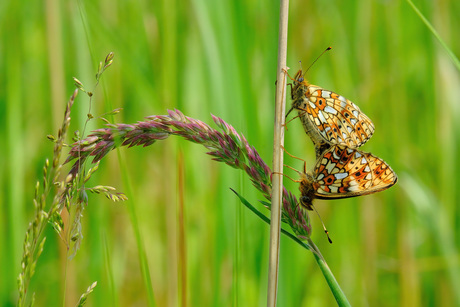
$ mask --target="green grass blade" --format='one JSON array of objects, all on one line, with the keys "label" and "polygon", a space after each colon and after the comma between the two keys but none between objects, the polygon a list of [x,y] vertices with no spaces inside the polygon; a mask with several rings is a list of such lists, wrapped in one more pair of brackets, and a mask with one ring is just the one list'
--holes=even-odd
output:
[{"label": "green grass blade", "polygon": [[414,4],[411,0],[406,0],[415,12],[425,24],[439,42],[441,45],[445,50],[458,70],[460,71],[460,62],[459,60],[441,37],[439,34],[431,24],[420,11]]},{"label": "green grass blade", "polygon": [[104,255],[106,267],[107,275],[111,296],[111,298],[110,305],[115,307],[119,306],[119,298],[116,291],[114,278],[113,273],[111,257],[106,236],[104,232],[102,239],[103,243],[103,245]]},{"label": "green grass blade", "polygon": [[449,222],[445,208],[432,192],[409,174],[403,173],[401,177],[402,186],[408,197],[417,215],[421,222],[430,232],[434,237],[434,241],[439,250],[446,268],[446,274],[451,282],[446,284],[451,286],[456,300],[456,304],[460,305],[460,292],[455,290],[460,288],[460,274],[458,256],[458,250],[455,244],[455,233],[452,231],[453,227]]},{"label": "green grass blade", "polygon": [[140,229],[137,217],[135,196],[134,195],[130,178],[126,165],[122,162],[121,155],[119,149],[117,149],[117,152],[120,163],[120,169],[121,169],[124,186],[126,190],[126,194],[130,196],[130,201],[126,203],[128,204],[128,209],[131,222],[135,236],[139,259],[140,266],[145,288],[147,294],[149,306],[156,306],[154,296],[152,283],[149,271],[149,267],[145,250],[143,243],[142,235]]}]

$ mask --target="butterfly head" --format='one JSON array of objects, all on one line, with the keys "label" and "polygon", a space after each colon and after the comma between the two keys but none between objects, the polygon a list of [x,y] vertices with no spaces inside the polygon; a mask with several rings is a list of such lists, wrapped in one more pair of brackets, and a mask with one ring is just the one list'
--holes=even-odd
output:
[{"label": "butterfly head", "polygon": [[295,74],[294,79],[294,86],[297,86],[305,81],[306,82],[304,78],[304,73],[302,69],[298,69],[300,70]]},{"label": "butterfly head", "polygon": [[292,79],[293,83],[291,89],[291,97],[293,101],[299,99],[303,99],[304,96],[307,91],[307,88],[310,84],[304,78],[303,73],[304,73],[302,69],[300,69]]}]

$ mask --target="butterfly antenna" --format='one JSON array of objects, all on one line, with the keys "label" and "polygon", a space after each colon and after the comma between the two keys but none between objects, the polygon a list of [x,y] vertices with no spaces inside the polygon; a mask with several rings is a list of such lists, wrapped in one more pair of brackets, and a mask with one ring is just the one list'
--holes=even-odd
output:
[{"label": "butterfly antenna", "polygon": [[332,244],[333,243],[329,235],[329,233],[325,226],[325,225],[319,213],[316,209],[316,207],[312,205],[312,206],[314,210],[317,214],[321,222],[325,233],[327,237],[330,244]]},{"label": "butterfly antenna", "polygon": [[312,63],[305,71],[302,75],[302,78],[308,70],[312,67],[323,54],[332,49],[332,47],[329,47],[325,49]]}]

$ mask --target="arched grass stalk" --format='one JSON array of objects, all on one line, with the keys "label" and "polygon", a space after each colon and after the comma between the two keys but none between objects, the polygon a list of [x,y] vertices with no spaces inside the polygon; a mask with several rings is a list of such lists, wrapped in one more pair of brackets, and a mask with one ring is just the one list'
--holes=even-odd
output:
[{"label": "arched grass stalk", "polygon": [[[264,196],[267,200],[271,200],[272,188],[271,176],[272,171],[259,155],[256,149],[248,143],[244,136],[238,134],[233,127],[218,117],[213,116],[214,122],[221,128],[222,132],[212,128],[204,122],[185,116],[181,111],[168,111],[169,115],[149,116],[147,121],[140,122],[133,124],[108,124],[106,128],[95,130],[85,139],[75,143],[69,154],[66,163],[76,159],[77,160],[71,168],[70,175],[76,176],[86,160],[92,158],[92,163],[97,163],[112,150],[118,147],[125,146],[131,147],[136,146],[141,146],[145,147],[153,144],[159,140],[163,140],[172,135],[180,136],[189,141],[203,145],[210,150],[207,154],[211,155],[215,161],[223,162],[231,167],[243,170],[248,174],[253,184]],[[308,214],[299,204],[295,197],[283,187],[283,200],[282,221],[290,225],[298,237],[304,240],[310,236],[311,230]],[[270,203],[265,203],[266,208],[270,209]]]},{"label": "arched grass stalk", "polygon": [[[147,120],[132,124],[108,124],[106,128],[94,130],[86,139],[76,142],[73,146],[65,163],[76,160],[70,171],[72,177],[77,176],[80,169],[87,160],[92,159],[92,163],[98,163],[113,149],[124,146],[149,146],[172,135],[179,136],[187,140],[204,146],[209,150],[207,154],[211,155],[215,161],[223,162],[231,167],[243,170],[248,175],[253,184],[264,196],[267,200],[271,200],[272,188],[272,171],[259,155],[256,149],[248,143],[244,136],[237,133],[235,129],[220,118],[212,116],[215,123],[221,131],[212,128],[204,122],[185,116],[181,111],[168,111],[168,115],[147,116]],[[306,210],[300,205],[295,196],[283,187],[282,216],[282,222],[288,224],[296,235],[288,236],[309,250],[312,251],[337,301],[340,306],[348,306],[349,304],[321,254],[310,238],[311,228],[309,217]],[[268,222],[268,218],[248,203],[242,197],[238,195],[244,204],[266,222]],[[269,202],[262,202],[269,210],[271,205]]]}]

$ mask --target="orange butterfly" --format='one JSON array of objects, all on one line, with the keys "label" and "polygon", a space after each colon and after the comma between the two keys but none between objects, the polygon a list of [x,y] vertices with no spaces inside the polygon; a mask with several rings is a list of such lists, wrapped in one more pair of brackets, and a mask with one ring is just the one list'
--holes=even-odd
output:
[{"label": "orange butterfly", "polygon": [[314,199],[333,199],[346,198],[366,195],[382,191],[387,189],[394,185],[397,181],[397,176],[390,166],[381,159],[369,153],[343,146],[336,145],[331,147],[323,152],[318,159],[312,172],[308,172],[301,173],[300,185],[301,196],[300,201],[305,208],[312,210],[312,203]]},{"label": "orange butterfly", "polygon": [[351,101],[331,91],[325,90],[318,86],[310,84],[304,79],[302,69],[300,69],[293,79],[288,75],[293,81],[291,92],[291,96],[293,101],[292,105],[286,116],[294,109],[298,109],[298,114],[306,132],[310,137],[315,145],[317,157],[331,145],[343,145],[353,148],[357,148],[361,146],[369,140],[374,132],[375,128],[371,120]]}]

